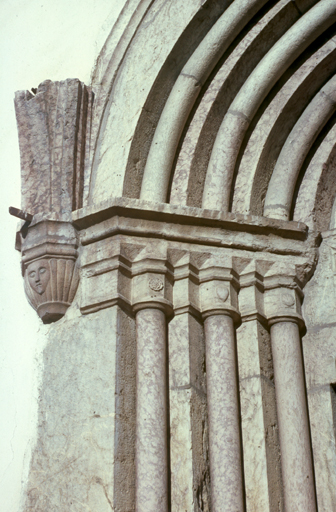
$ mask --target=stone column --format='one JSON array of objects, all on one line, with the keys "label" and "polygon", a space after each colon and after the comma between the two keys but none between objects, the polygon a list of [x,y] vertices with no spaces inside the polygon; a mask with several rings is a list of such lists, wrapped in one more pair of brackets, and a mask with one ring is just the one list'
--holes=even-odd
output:
[{"label": "stone column", "polygon": [[201,284],[202,310],[205,323],[207,390],[209,425],[209,440],[210,470],[213,512],[241,512],[245,511],[244,498],[240,416],[239,403],[237,360],[237,354],[234,321],[239,318],[237,311],[231,304],[236,302],[236,290],[232,282],[223,282],[223,280],[213,280]]},{"label": "stone column", "polygon": [[132,284],[133,290],[132,297],[133,309],[136,314],[136,337],[137,341],[136,382],[136,487],[135,512],[168,512],[169,507],[168,484],[168,438],[169,434],[168,423],[167,352],[167,316],[171,316],[172,308],[171,303],[167,298],[171,289],[166,267],[164,250],[149,262],[146,248],[144,252],[139,254],[139,261],[134,261],[132,269],[133,275]]},{"label": "stone column", "polygon": [[168,460],[167,443],[168,439],[167,420],[167,390],[166,359],[167,348],[165,311],[152,307],[147,307],[136,312],[136,320],[137,354],[136,405],[136,512],[168,512]]},{"label": "stone column", "polygon": [[208,445],[208,431],[206,391],[205,353],[203,324],[199,309],[197,262],[205,256],[201,253],[184,253],[179,250],[170,250],[169,255],[170,262],[174,269],[174,287],[173,291],[174,309],[174,317],[169,324],[168,356],[169,360],[170,437],[171,487],[171,512],[195,512],[195,508],[202,510],[209,510],[210,487]]},{"label": "stone column", "polygon": [[283,511],[283,499],[281,489],[281,465],[279,451],[278,429],[276,415],[275,391],[270,337],[263,307],[263,276],[272,265],[272,262],[252,260],[240,273],[239,309],[242,323],[237,332],[238,365],[239,369],[242,439],[244,450],[244,472],[246,503],[246,512],[271,512],[275,510]]},{"label": "stone column", "polygon": [[300,305],[300,300],[297,293],[292,289],[279,288],[274,290],[269,290],[267,299],[268,305],[277,306],[278,313],[268,317],[271,328],[271,337],[278,421],[284,494],[285,510],[289,512],[316,512],[315,484],[314,479],[312,453],[305,382],[300,330],[303,326],[303,321],[298,312]]}]

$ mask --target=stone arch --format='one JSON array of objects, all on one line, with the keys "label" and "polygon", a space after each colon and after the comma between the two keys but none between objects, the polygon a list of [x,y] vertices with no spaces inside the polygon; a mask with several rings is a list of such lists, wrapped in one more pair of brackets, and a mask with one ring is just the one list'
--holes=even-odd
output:
[{"label": "stone arch", "polygon": [[[219,2],[212,0],[204,2],[185,3],[183,8],[177,6],[171,9],[167,2],[160,0],[149,2],[140,2],[138,9],[137,2],[127,3],[125,11],[121,13],[118,27],[114,27],[97,64],[94,74],[94,84],[99,91],[96,109],[93,142],[94,153],[90,183],[89,203],[107,197],[110,190],[117,188],[119,197],[123,195],[125,170],[130,167],[133,160],[139,159],[135,146],[146,143],[140,136],[150,134],[152,125],[156,126],[161,110],[180,69],[206,31],[231,2],[227,0]],[[127,90],[129,82],[133,84],[132,96],[140,95],[142,99],[136,98],[139,103],[130,105],[129,137],[125,139],[125,149],[122,153],[118,168],[110,173],[109,158],[112,143],[119,133],[119,124],[124,118],[124,112],[120,112],[120,118],[116,119],[116,102],[125,100],[131,93]],[[150,52],[146,56],[141,55],[142,49],[155,40],[158,32],[161,39],[155,47],[159,48],[157,56]],[[125,26],[124,30],[126,35],[125,41],[115,47],[114,39],[120,36],[121,26]],[[138,133],[140,142],[131,146],[131,142]],[[148,76],[147,87],[143,87],[143,75]],[[180,18],[179,23],[175,23],[175,18]],[[142,95],[138,92],[137,88],[141,88]],[[157,111],[150,114],[156,107]]]},{"label": "stone arch", "polygon": [[[95,69],[93,83],[98,91],[93,118],[92,146],[93,152],[89,203],[116,195],[244,213],[262,214],[267,189],[274,186],[273,169],[281,175],[279,160],[289,142],[288,136],[309,104],[335,72],[334,28],[336,9],[328,0],[296,2],[285,0],[271,2],[236,0],[232,2],[205,2],[187,12],[174,42],[171,30],[166,53],[161,55],[155,71],[151,70],[146,91],[135,106],[130,99],[130,114],[134,119],[126,135],[121,128],[123,139],[118,162],[109,160],[109,153],[114,146],[123,112],[111,115],[132,74],[132,68],[144,43],[141,35],[152,25],[158,27],[165,5],[158,0],[154,2],[140,2],[135,10],[132,2],[128,2],[105,44]],[[297,184],[294,178],[290,185],[292,197]],[[115,47],[113,42],[120,33],[124,34]],[[149,62],[139,65],[140,75]],[[321,119],[322,126],[328,119]],[[295,211],[295,204],[288,208]]]},{"label": "stone arch", "polygon": [[[282,148],[271,178],[265,200],[264,215],[273,218],[278,218],[289,219],[293,195],[297,178],[304,161],[311,147],[326,123],[327,123],[336,110],[336,78],[334,75],[312,100],[296,123]],[[285,175],[287,180],[283,187],[282,183]]]}]

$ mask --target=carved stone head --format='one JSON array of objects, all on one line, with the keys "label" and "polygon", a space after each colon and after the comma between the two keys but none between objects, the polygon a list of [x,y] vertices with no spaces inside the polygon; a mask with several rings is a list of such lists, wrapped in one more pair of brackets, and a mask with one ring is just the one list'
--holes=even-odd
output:
[{"label": "carved stone head", "polygon": [[45,292],[47,285],[50,279],[50,274],[49,261],[45,259],[41,259],[36,261],[29,264],[27,270],[28,280],[31,287],[34,291],[41,295]]},{"label": "carved stone head", "polygon": [[62,317],[72,302],[76,292],[79,280],[79,272],[75,257],[69,258],[63,258],[59,254],[57,257],[41,258],[28,262],[24,272],[25,289],[29,302],[36,311],[44,323],[48,323],[56,321]]},{"label": "carved stone head", "polygon": [[77,263],[78,253],[77,249],[78,245],[77,234],[71,223],[67,220],[50,219],[45,216],[37,214],[29,227],[26,235],[21,241],[22,261],[22,272],[24,280],[25,291],[29,302],[36,311],[44,323],[55,322],[63,316],[73,301],[79,282],[79,268]]}]

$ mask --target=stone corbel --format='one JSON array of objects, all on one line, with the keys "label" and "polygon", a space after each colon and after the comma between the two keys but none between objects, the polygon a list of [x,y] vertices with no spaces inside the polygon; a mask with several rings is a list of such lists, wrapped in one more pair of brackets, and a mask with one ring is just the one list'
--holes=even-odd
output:
[{"label": "stone corbel", "polygon": [[77,234],[71,223],[51,215],[47,216],[37,214],[29,228],[27,236],[23,240],[21,245],[22,263],[22,274],[24,279],[25,291],[29,302],[36,311],[44,323],[50,323],[58,320],[63,316],[73,300],[76,292],[79,280],[79,273],[77,264],[78,250],[78,241]]},{"label": "stone corbel", "polygon": [[22,218],[29,217],[30,221],[24,224],[17,235],[16,248],[22,252],[22,270],[27,298],[45,324],[61,319],[74,299],[79,280],[79,273],[77,264],[78,252],[77,235],[71,221],[71,212],[81,207],[83,202],[85,168],[89,158],[89,139],[92,99],[92,91],[77,79],[69,79],[61,82],[44,81],[33,93],[26,91],[18,91],[15,96],[15,105],[19,136],[21,163]]}]

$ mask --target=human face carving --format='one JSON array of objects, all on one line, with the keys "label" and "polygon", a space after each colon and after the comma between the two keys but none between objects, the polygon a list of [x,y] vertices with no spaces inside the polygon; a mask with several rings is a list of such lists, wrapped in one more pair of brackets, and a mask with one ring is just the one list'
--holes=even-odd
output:
[{"label": "human face carving", "polygon": [[50,279],[50,273],[49,264],[48,260],[37,260],[29,265],[27,268],[28,278],[31,288],[39,294],[42,295],[45,291],[48,283]]}]

